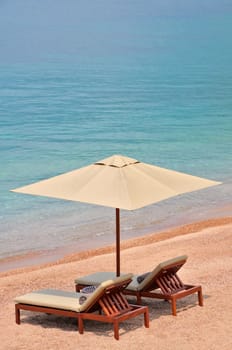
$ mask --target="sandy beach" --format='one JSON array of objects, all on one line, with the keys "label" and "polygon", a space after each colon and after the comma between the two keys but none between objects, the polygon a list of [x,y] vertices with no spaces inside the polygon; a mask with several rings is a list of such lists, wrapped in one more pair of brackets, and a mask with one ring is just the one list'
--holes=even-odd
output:
[{"label": "sandy beach", "polygon": [[[74,279],[78,276],[99,271],[115,271],[115,254],[112,247],[104,248],[71,255],[53,264],[9,271],[0,274],[0,297],[1,309],[0,326],[1,330],[0,341],[0,349],[6,350],[33,349],[45,350],[64,349],[113,349],[169,349],[178,350],[213,349],[229,350],[232,346],[231,326],[232,322],[232,305],[231,301],[232,289],[232,217],[210,220],[204,222],[191,224],[164,232],[153,234],[122,242],[121,259],[121,268],[123,272],[141,273],[152,269],[160,262],[173,257],[184,254],[188,255],[187,262],[180,271],[179,275],[185,283],[203,285],[204,307],[198,307],[197,298],[195,294],[177,302],[177,318],[171,315],[169,303],[157,300],[144,299],[144,304],[149,306],[150,318],[150,329],[144,329],[142,319],[138,317],[121,324],[119,342],[114,339],[112,325],[89,321],[85,322],[85,333],[81,336],[77,331],[75,321],[71,319],[27,312],[22,312],[22,321],[20,326],[15,323],[14,306],[14,298],[27,292],[33,291],[44,288],[53,288],[74,291]],[[136,299],[128,298],[132,303]]]}]

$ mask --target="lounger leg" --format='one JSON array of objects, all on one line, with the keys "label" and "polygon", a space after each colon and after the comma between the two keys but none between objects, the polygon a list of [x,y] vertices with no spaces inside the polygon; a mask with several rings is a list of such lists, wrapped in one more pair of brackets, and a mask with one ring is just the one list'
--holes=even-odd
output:
[{"label": "lounger leg", "polygon": [[144,313],[144,324],[146,328],[149,328],[149,315],[148,308],[147,308]]},{"label": "lounger leg", "polygon": [[171,301],[172,308],[172,312],[173,316],[174,316],[178,315],[176,313],[176,299],[172,298]]},{"label": "lounger leg", "polygon": [[118,321],[114,320],[113,325],[114,323],[114,336],[116,340],[119,340],[119,325]]},{"label": "lounger leg", "polygon": [[142,301],[142,299],[140,293],[136,293],[137,300],[137,304],[140,305],[141,305]]},{"label": "lounger leg", "polygon": [[198,301],[200,306],[203,306],[203,301],[202,288],[200,288],[200,290],[198,292]]},{"label": "lounger leg", "polygon": [[78,317],[78,329],[80,334],[83,334],[84,332],[84,326],[82,317]]},{"label": "lounger leg", "polygon": [[19,310],[17,303],[15,306],[15,311],[16,323],[19,324],[20,324],[20,308]]}]

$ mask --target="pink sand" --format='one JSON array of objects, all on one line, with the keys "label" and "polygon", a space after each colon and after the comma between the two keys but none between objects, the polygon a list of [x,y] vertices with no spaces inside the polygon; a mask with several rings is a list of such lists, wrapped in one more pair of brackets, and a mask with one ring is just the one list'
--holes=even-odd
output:
[{"label": "pink sand", "polygon": [[[208,350],[228,350],[232,348],[232,305],[231,301],[232,289],[232,218],[225,218],[187,226],[156,235],[152,235],[124,242],[121,254],[121,263],[123,272],[141,273],[152,269],[161,261],[186,253],[189,257],[179,274],[185,283],[203,285],[204,307],[199,307],[195,294],[177,302],[178,317],[172,316],[169,303],[157,300],[147,299],[143,303],[149,306],[150,316],[150,329],[144,329],[141,318],[131,319],[120,325],[120,341],[114,339],[112,325],[89,321],[85,322],[85,333],[81,336],[77,331],[75,321],[71,319],[27,312],[22,312],[22,322],[20,326],[15,323],[14,307],[14,298],[27,292],[44,288],[55,288],[74,291],[74,281],[76,277],[102,270],[111,271],[115,270],[115,255],[111,248],[87,252],[67,257],[56,264],[22,269],[0,274],[0,301],[1,305],[0,328],[0,349],[9,350],[31,349],[35,350],[76,349],[126,349],[193,350],[197,349]],[[133,298],[128,299],[134,302]]]}]

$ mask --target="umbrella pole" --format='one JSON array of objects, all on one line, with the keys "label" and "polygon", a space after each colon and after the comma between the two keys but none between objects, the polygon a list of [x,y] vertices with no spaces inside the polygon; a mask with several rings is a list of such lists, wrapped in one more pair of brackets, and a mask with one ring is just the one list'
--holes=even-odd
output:
[{"label": "umbrella pole", "polygon": [[120,276],[120,212],[119,208],[116,208],[116,276]]}]

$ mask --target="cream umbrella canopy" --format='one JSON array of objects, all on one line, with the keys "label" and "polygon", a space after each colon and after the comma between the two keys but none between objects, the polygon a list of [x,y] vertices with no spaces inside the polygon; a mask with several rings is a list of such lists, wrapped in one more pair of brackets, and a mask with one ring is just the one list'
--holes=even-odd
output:
[{"label": "cream umbrella canopy", "polygon": [[12,190],[13,191],[27,194],[43,196],[88,203],[116,208],[116,271],[118,277],[120,273],[120,209],[133,210],[152,204],[177,195],[198,190],[219,184],[218,182],[174,171],[141,162],[135,159],[120,155],[114,155],[110,157],[81,168],[35,183]]}]

